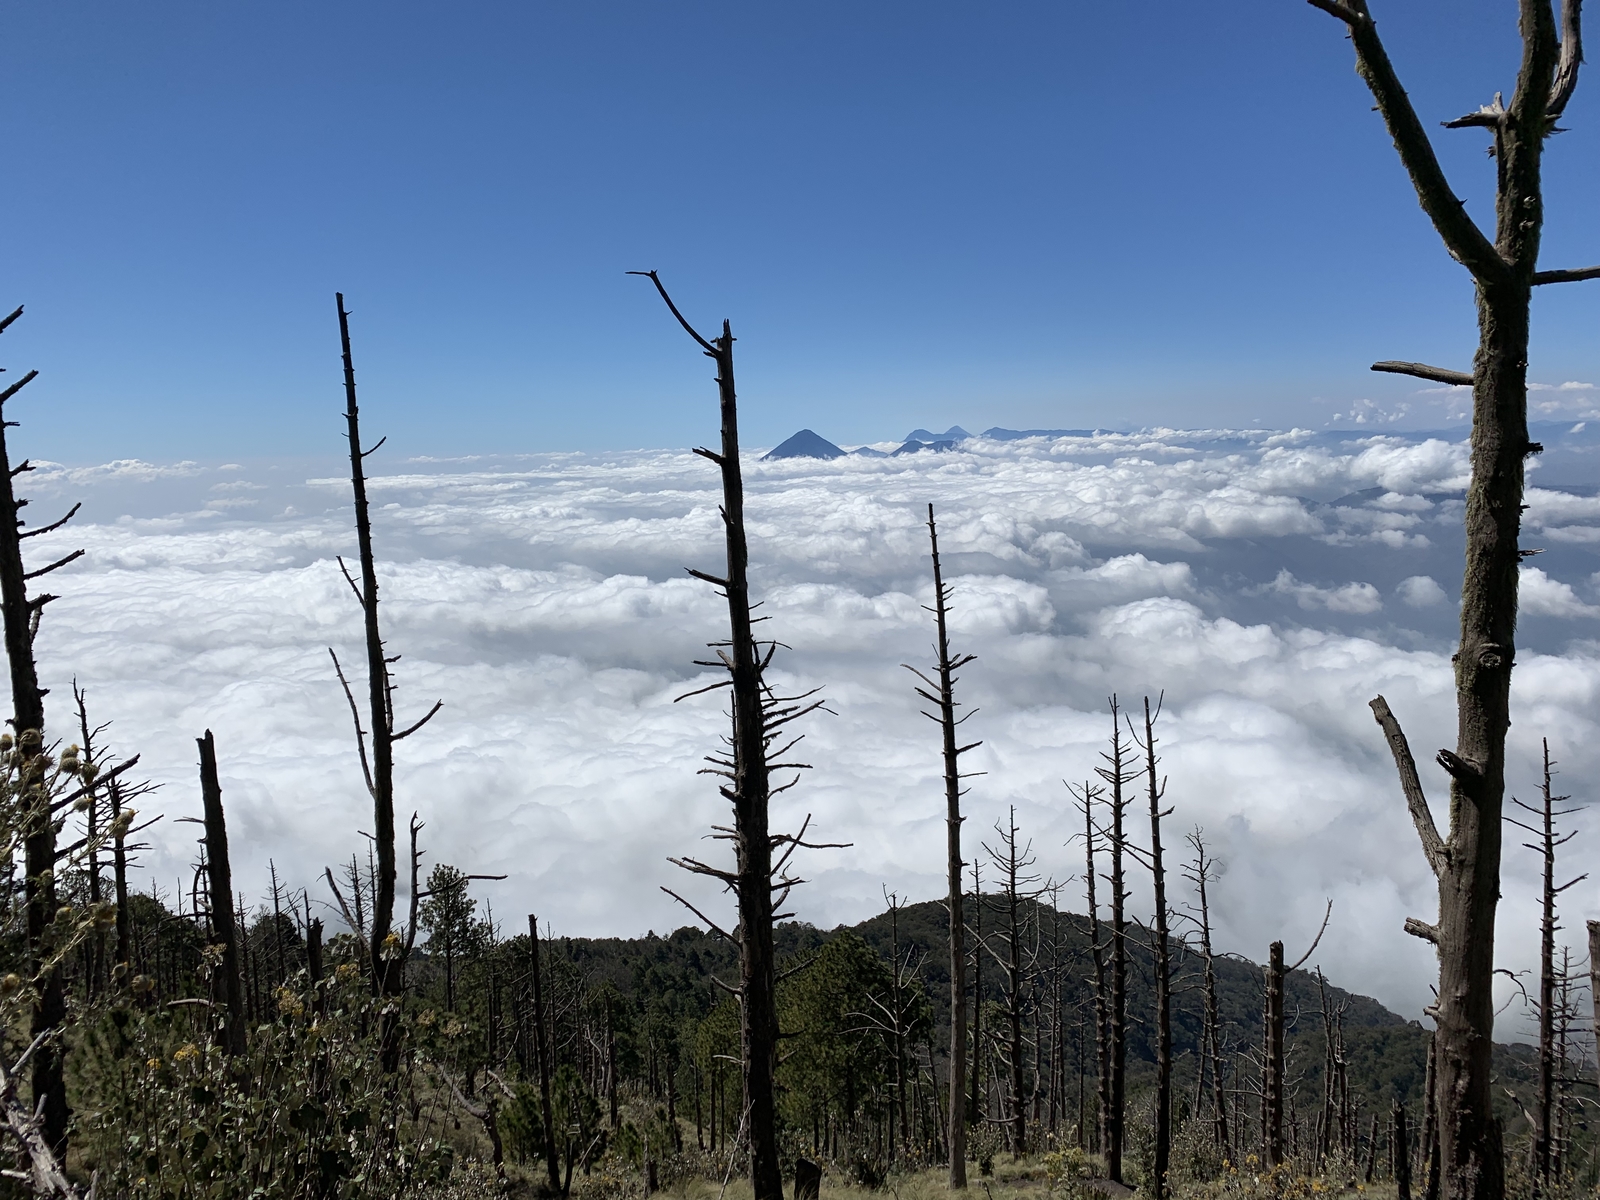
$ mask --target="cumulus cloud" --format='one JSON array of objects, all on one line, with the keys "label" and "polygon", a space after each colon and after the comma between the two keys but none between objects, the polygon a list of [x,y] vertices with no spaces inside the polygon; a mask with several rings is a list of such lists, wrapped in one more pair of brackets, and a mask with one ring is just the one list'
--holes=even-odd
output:
[{"label": "cumulus cloud", "polygon": [[1397,586],[1396,593],[1403,603],[1413,608],[1427,608],[1444,602],[1448,598],[1442,587],[1430,576],[1417,575],[1408,577]]},{"label": "cumulus cloud", "polygon": [[1382,597],[1371,583],[1353,582],[1336,587],[1322,587],[1297,580],[1292,573],[1284,568],[1265,588],[1257,590],[1294,598],[1300,607],[1307,610],[1324,609],[1332,612],[1362,614],[1373,613],[1382,608]]},{"label": "cumulus cloud", "polygon": [[[901,663],[928,664],[932,649],[925,506],[936,505],[958,649],[978,654],[961,683],[973,717],[972,842],[1014,803],[1049,872],[1077,889],[1076,824],[1060,780],[1092,773],[1109,724],[1106,697],[1166,693],[1162,749],[1179,828],[1202,824],[1231,871],[1214,900],[1221,945],[1260,959],[1271,940],[1312,935],[1328,895],[1336,913],[1319,958],[1333,976],[1415,1016],[1426,1002],[1432,956],[1400,930],[1405,915],[1431,916],[1433,887],[1365,702],[1381,690],[1419,747],[1452,744],[1451,609],[1434,577],[1458,568],[1465,445],[1443,439],[1310,433],[1159,430],[967,443],[963,453],[873,460],[749,462],[746,479],[754,584],[773,634],[794,648],[775,660],[783,687],[825,686],[831,709],[806,725],[806,779],[778,802],[775,819],[854,846],[808,860],[798,913],[824,925],[876,912],[884,882],[913,897],[940,894],[944,831],[936,732],[920,714]],[[441,715],[399,749],[399,805],[422,815],[428,860],[511,876],[482,890],[498,915],[537,911],[570,933],[638,933],[685,922],[659,885],[686,887],[698,904],[726,900],[675,875],[665,856],[694,851],[724,805],[698,768],[725,728],[718,694],[674,700],[715,677],[693,663],[724,628],[719,599],[682,568],[716,568],[721,556],[716,472],[686,451],[394,461],[371,481],[385,625],[398,665],[400,719],[443,699]],[[359,616],[334,559],[354,549],[346,483],[335,459],[313,470],[185,464],[53,468],[28,481],[41,507],[83,498],[89,523],[41,540],[86,548],[85,558],[55,576],[38,648],[57,706],[75,674],[120,749],[138,750],[160,788],[150,807],[173,818],[197,811],[193,736],[216,731],[241,888],[263,887],[268,860],[316,899],[322,866],[360,853],[369,820],[345,704],[326,651],[360,663]],[[1538,642],[1535,628],[1519,648],[1509,775],[1530,782],[1546,734],[1576,780],[1600,769],[1600,645]],[[184,824],[158,824],[138,880],[171,891],[197,853]],[[1529,522],[1600,534],[1600,504],[1546,488],[1530,494]],[[1525,614],[1562,617],[1600,615],[1569,586],[1531,567],[1522,575]],[[1531,928],[1538,865],[1508,853],[1504,930]],[[1600,889],[1569,892],[1569,927],[1600,911]],[[1384,596],[1399,598],[1409,629],[1386,635]],[[1505,965],[1526,967],[1524,938],[1506,940]],[[1447,796],[1443,774],[1424,766],[1436,803]]]},{"label": "cumulus cloud", "polygon": [[1541,568],[1523,567],[1519,569],[1519,610],[1527,615],[1563,618],[1587,618],[1600,617],[1600,606],[1587,604],[1578,597],[1571,585],[1551,578]]}]

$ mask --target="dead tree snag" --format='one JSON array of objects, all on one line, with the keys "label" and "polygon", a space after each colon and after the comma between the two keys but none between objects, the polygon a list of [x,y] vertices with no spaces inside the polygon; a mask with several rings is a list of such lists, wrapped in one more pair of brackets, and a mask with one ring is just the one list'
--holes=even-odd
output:
[{"label": "dead tree snag", "polygon": [[726,669],[729,679],[699,691],[731,688],[732,727],[729,756],[710,756],[708,772],[728,780],[719,789],[733,807],[734,825],[718,835],[735,843],[736,869],[730,872],[687,858],[670,860],[691,872],[717,879],[736,895],[739,918],[734,934],[724,931],[678,895],[666,890],[740,950],[740,983],[733,990],[740,1002],[745,1118],[749,1133],[751,1181],[755,1200],[782,1200],[782,1177],[778,1150],[775,1081],[779,1035],[773,936],[775,913],[799,881],[784,870],[797,847],[821,848],[803,840],[810,817],[795,835],[772,835],[769,822],[770,797],[794,786],[798,778],[773,788],[772,771],[807,768],[807,764],[777,761],[801,739],[799,734],[774,749],[789,724],[822,707],[814,691],[796,696],[777,696],[763,678],[778,643],[755,640],[748,581],[748,561],[731,328],[725,319],[720,338],[705,340],[679,312],[655,272],[629,272],[650,278],[674,317],[717,367],[721,428],[721,452],[697,447],[694,452],[715,464],[721,472],[726,553],[725,577],[689,569],[690,574],[721,589],[729,608],[730,638],[714,645],[719,659],[699,664]]},{"label": "dead tree snag", "polygon": [[1367,0],[1309,0],[1348,27],[1359,73],[1370,89],[1421,204],[1452,257],[1469,270],[1476,286],[1480,339],[1471,375],[1389,362],[1379,368],[1473,385],[1472,476],[1466,500],[1466,555],[1455,671],[1458,718],[1457,748],[1437,756],[1452,779],[1449,840],[1438,836],[1398,725],[1380,696],[1372,706],[1387,735],[1439,889],[1438,924],[1408,923],[1408,930],[1435,943],[1439,957],[1437,1090],[1443,1195],[1449,1200],[1499,1200],[1505,1187],[1501,1131],[1491,1105],[1494,921],[1499,889],[1505,744],[1513,663],[1524,459],[1537,449],[1527,438],[1527,378],[1531,288],[1540,285],[1600,277],[1600,269],[1540,271],[1537,265],[1543,221],[1541,162],[1544,145],[1575,89],[1581,58],[1580,0],[1565,0],[1559,29],[1552,0],[1518,0],[1522,55],[1510,106],[1500,99],[1446,125],[1489,130],[1496,167],[1496,225],[1492,242],[1455,195],[1378,34]]},{"label": "dead tree snag", "polygon": [[212,928],[222,947],[221,961],[215,967],[215,999],[225,1006],[220,1041],[226,1053],[233,1057],[246,1051],[246,1022],[239,966],[239,945],[232,904],[231,868],[224,812],[216,761],[213,734],[208,730],[197,742],[200,754],[200,776],[204,813],[205,841]]},{"label": "dead tree snag", "polygon": [[966,1058],[966,993],[961,833],[962,774],[959,767],[959,757],[982,743],[958,744],[957,727],[974,714],[955,717],[955,672],[976,658],[972,653],[951,657],[947,623],[949,590],[943,582],[933,505],[928,505],[928,523],[935,590],[933,612],[936,619],[937,682],[913,667],[905,666],[927,686],[915,688],[918,695],[937,707],[937,714],[924,713],[941,727],[946,806],[949,958],[952,1015],[947,1142],[949,1159],[948,1184],[953,1189],[967,1187],[965,1098]]},{"label": "dead tree snag", "polygon": [[[31,1063],[34,1106],[42,1117],[41,1135],[58,1160],[65,1161],[69,1112],[64,1077],[63,1048],[56,1035],[67,1015],[61,972],[48,964],[50,931],[57,911],[56,866],[57,862],[56,827],[47,780],[49,760],[44,739],[44,690],[39,683],[33,645],[44,606],[56,597],[45,592],[29,597],[27,582],[52,572],[82,556],[80,549],[31,572],[24,567],[22,540],[58,529],[77,512],[77,506],[55,523],[25,531],[20,511],[28,502],[15,497],[14,478],[33,469],[28,460],[11,467],[5,429],[18,423],[4,419],[4,405],[39,374],[31,370],[0,392],[0,511],[7,515],[0,522],[0,608],[10,677],[19,785],[25,789],[25,871],[26,939],[36,994],[29,1031],[36,1042]],[[21,306],[0,321],[0,333],[21,316]]]},{"label": "dead tree snag", "polygon": [[393,762],[393,745],[418,730],[438,712],[443,702],[437,702],[420,720],[398,732],[394,723],[392,666],[399,656],[386,656],[379,623],[378,596],[364,460],[383,444],[383,439],[366,451],[362,447],[348,320],[341,293],[336,293],[346,399],[346,414],[358,546],[359,586],[340,558],[340,566],[362,609],[368,674],[368,717],[370,725],[371,759],[354,695],[331,648],[336,670],[352,711],[365,783],[374,805],[374,842],[377,858],[372,898],[371,933],[361,930],[369,957],[374,994],[392,999],[383,1019],[382,1058],[386,1070],[395,1071],[399,1062],[398,1013],[392,1009],[403,988],[404,945],[392,926],[397,874],[395,840]]}]

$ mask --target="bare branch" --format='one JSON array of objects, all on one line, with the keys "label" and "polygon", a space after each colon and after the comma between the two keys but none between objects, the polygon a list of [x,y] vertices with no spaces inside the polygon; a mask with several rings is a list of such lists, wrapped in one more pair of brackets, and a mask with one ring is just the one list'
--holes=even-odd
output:
[{"label": "bare branch", "polygon": [[1449,850],[1439,834],[1427,802],[1406,737],[1383,696],[1379,695],[1369,703],[1376,720],[1387,738],[1397,769],[1410,813],[1422,844],[1423,852],[1435,876],[1441,873],[1449,861]]},{"label": "bare branch", "polygon": [[[738,939],[728,933],[707,917],[697,908],[675,892],[662,885],[661,890],[676,900],[695,915],[712,931],[734,945],[739,945]],[[713,977],[714,981],[734,995],[739,994],[739,989],[730,987]]]},{"label": "bare branch", "polygon": [[369,794],[375,794],[374,784],[368,760],[366,745],[366,735],[360,723],[359,709],[347,680],[334,650],[330,647],[329,652],[335,666],[337,676],[343,688],[348,701],[356,731],[360,761],[365,781]]},{"label": "bare branch", "polygon": [[1565,0],[1562,11],[1561,49],[1556,73],[1545,115],[1553,121],[1562,115],[1576,87],[1579,67],[1583,60],[1581,30],[1581,0]]},{"label": "bare branch", "polygon": [[1576,269],[1560,269],[1535,272],[1532,278],[1533,285],[1583,281],[1600,278],[1600,265]]},{"label": "bare branch", "polygon": [[661,282],[655,269],[649,271],[630,271],[626,274],[648,277],[653,282],[662,298],[679,323],[702,348],[705,352],[715,357],[716,349],[694,329],[683,316],[674,303]]},{"label": "bare branch", "polygon": [[83,556],[86,551],[79,549],[44,567],[24,574],[22,579],[30,580],[50,573],[70,563]]},{"label": "bare branch", "polygon": [[1407,917],[1404,923],[1404,930],[1409,934],[1437,945],[1439,940],[1439,930],[1437,925],[1427,923],[1418,919]]},{"label": "bare branch", "polygon": [[1358,70],[1367,82],[1423,208],[1452,256],[1483,282],[1499,282],[1510,277],[1510,266],[1491,242],[1466,213],[1463,203],[1452,191],[1428,137],[1394,69],[1365,5],[1340,3],[1335,0],[1307,0],[1347,24],[1357,55]]},{"label": "bare branch", "polygon": [[75,504],[66,515],[54,523],[31,530],[19,532],[19,540],[47,534],[62,527],[76,515],[81,508],[81,502]]},{"label": "bare branch", "polygon": [[1327,902],[1323,920],[1318,933],[1304,955],[1285,971],[1286,975],[1300,967],[1311,955],[1315,950],[1326,930],[1331,916],[1332,901],[1330,897]]},{"label": "bare branch", "polygon": [[38,375],[38,370],[31,370],[15,383],[0,392],[0,405],[11,398]]},{"label": "bare branch", "polygon": [[1472,374],[1418,363],[1391,360],[1374,363],[1369,370],[1376,372],[1408,375],[1431,381],[1460,386],[1472,386],[1474,378]]},{"label": "bare branch", "polygon": [[392,741],[398,741],[404,739],[420,729],[442,708],[443,700],[438,700],[425,716],[404,730],[392,735]]}]

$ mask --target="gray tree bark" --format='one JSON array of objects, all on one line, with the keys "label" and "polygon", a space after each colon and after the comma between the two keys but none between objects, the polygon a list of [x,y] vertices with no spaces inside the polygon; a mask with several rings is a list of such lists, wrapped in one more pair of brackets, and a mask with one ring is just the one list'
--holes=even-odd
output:
[{"label": "gray tree bark", "polygon": [[216,967],[214,994],[224,1007],[224,1018],[219,1042],[229,1056],[242,1055],[246,1049],[246,1022],[239,966],[238,936],[232,905],[231,869],[224,811],[216,761],[213,734],[208,730],[197,742],[200,755],[200,776],[204,813],[206,854],[212,928],[223,949],[221,961]]},{"label": "gray tree bark", "polygon": [[1436,944],[1439,958],[1436,1083],[1442,1189],[1447,1200],[1499,1200],[1504,1190],[1503,1139],[1492,1105],[1494,922],[1499,890],[1505,746],[1514,645],[1524,458],[1539,449],[1528,439],[1526,409],[1530,295],[1535,285],[1600,277],[1600,268],[1540,272],[1537,262],[1543,220],[1542,149],[1576,84],[1581,48],[1578,0],[1566,0],[1559,39],[1552,0],[1518,0],[1522,59],[1509,108],[1500,99],[1448,125],[1490,130],[1496,167],[1496,225],[1493,242],[1481,231],[1453,192],[1382,44],[1366,0],[1309,0],[1347,25],[1356,54],[1357,70],[1369,86],[1422,206],[1451,255],[1471,272],[1476,286],[1480,342],[1469,381],[1473,388],[1472,477],[1466,500],[1466,556],[1455,667],[1458,719],[1457,747],[1437,756],[1451,778],[1449,840],[1439,838],[1402,734],[1382,696],[1373,701],[1374,712],[1387,733],[1426,855],[1439,883],[1438,923],[1408,922],[1408,929]]}]

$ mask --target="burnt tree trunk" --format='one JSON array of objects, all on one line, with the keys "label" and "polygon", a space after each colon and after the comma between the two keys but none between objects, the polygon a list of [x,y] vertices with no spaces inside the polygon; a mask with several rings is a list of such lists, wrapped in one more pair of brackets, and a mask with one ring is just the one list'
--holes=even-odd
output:
[{"label": "burnt tree trunk", "polygon": [[1167,1194],[1166,1178],[1170,1159],[1172,1131],[1172,1055],[1170,946],[1161,827],[1161,818],[1171,812],[1160,808],[1166,781],[1158,778],[1154,716],[1146,696],[1144,702],[1144,748],[1146,763],[1146,780],[1151,830],[1150,864],[1154,896],[1154,915],[1152,931],[1152,950],[1155,990],[1157,1071],[1151,1196],[1156,1200],[1164,1200]]},{"label": "burnt tree trunk", "polygon": [[949,1163],[948,1184],[953,1189],[966,1189],[966,1133],[965,1104],[967,1061],[965,926],[962,882],[961,805],[962,789],[959,756],[982,743],[958,744],[957,727],[967,718],[955,716],[954,686],[957,681],[954,672],[976,658],[970,654],[952,657],[949,647],[947,621],[949,591],[943,582],[934,511],[931,503],[928,508],[928,523],[935,590],[937,681],[908,666],[931,690],[917,689],[918,694],[936,706],[941,730],[946,804],[949,962],[952,1015],[947,1142]]},{"label": "burnt tree trunk", "polygon": [[1547,738],[1542,740],[1541,802],[1537,808],[1514,799],[1515,804],[1539,818],[1536,828],[1512,817],[1506,820],[1536,836],[1537,842],[1524,844],[1541,855],[1542,869],[1540,940],[1541,958],[1538,1006],[1538,1069],[1530,1155],[1534,1196],[1543,1195],[1559,1179],[1557,1126],[1559,1109],[1558,1080],[1564,1073],[1564,1057],[1557,1054],[1558,1018],[1565,1022],[1566,1007],[1558,997],[1558,983],[1564,982],[1567,973],[1555,968],[1556,897],[1588,876],[1582,875],[1560,886],[1555,883],[1556,850],[1576,835],[1574,830],[1558,835],[1555,818],[1569,814],[1573,810],[1556,808],[1571,797],[1552,795],[1552,765]]},{"label": "burnt tree trunk", "polygon": [[1525,457],[1540,448],[1528,440],[1526,409],[1530,296],[1535,285],[1600,277],[1600,268],[1539,272],[1537,265],[1543,218],[1541,167],[1543,145],[1574,91],[1581,56],[1579,0],[1566,0],[1560,37],[1552,0],[1519,0],[1522,60],[1510,105],[1496,101],[1447,125],[1489,129],[1496,168],[1496,224],[1493,242],[1481,231],[1450,187],[1426,133],[1394,71],[1365,0],[1309,0],[1346,24],[1356,52],[1357,69],[1369,87],[1421,203],[1451,255],[1471,272],[1476,288],[1480,342],[1470,374],[1394,361],[1375,368],[1473,387],[1472,472],[1466,500],[1466,553],[1455,669],[1458,727],[1457,747],[1437,757],[1451,778],[1449,839],[1439,837],[1399,725],[1381,696],[1371,704],[1387,735],[1426,857],[1439,882],[1438,924],[1408,921],[1407,929],[1437,946],[1440,969],[1437,1004],[1431,1010],[1437,1029],[1436,1093],[1442,1186],[1446,1200],[1499,1200],[1504,1191],[1503,1136],[1492,1106],[1494,923],[1499,890],[1505,742],[1509,719]]},{"label": "burnt tree trunk", "polygon": [[[1600,921],[1590,920],[1586,924],[1588,943],[1590,980],[1593,1024],[1592,1028],[1600,1031]],[[1597,1055],[1597,1070],[1600,1070],[1600,1055]]]},{"label": "burnt tree trunk", "polygon": [[1124,792],[1124,785],[1136,777],[1131,763],[1129,746],[1123,739],[1119,706],[1114,694],[1110,699],[1113,728],[1110,753],[1101,755],[1109,765],[1096,770],[1109,787],[1111,873],[1108,881],[1111,888],[1111,984],[1109,1026],[1110,1103],[1103,1121],[1106,1172],[1109,1179],[1121,1183],[1125,1126],[1127,1027],[1127,951],[1125,903],[1129,895],[1125,885],[1124,854],[1127,845],[1123,823],[1129,801]]},{"label": "burnt tree trunk", "polygon": [[1197,887],[1200,906],[1199,923],[1204,970],[1203,975],[1203,993],[1204,997],[1201,1075],[1209,1067],[1212,1097],[1215,1142],[1219,1151],[1226,1154],[1231,1144],[1229,1136],[1227,1106],[1220,1045],[1221,1027],[1217,997],[1214,959],[1209,921],[1208,885],[1211,879],[1212,861],[1207,854],[1201,831],[1197,828],[1188,838],[1197,853],[1190,877]]},{"label": "burnt tree trunk", "polygon": [[1086,897],[1090,930],[1090,945],[1093,968],[1093,994],[1097,1075],[1097,1143],[1100,1148],[1107,1146],[1106,1121],[1111,1108],[1109,1063],[1110,1049],[1106,964],[1096,892],[1095,834],[1092,806],[1099,792],[1086,782],[1079,797],[1085,819],[1086,871],[1085,875]]},{"label": "burnt tree trunk", "polygon": [[[30,599],[26,581],[54,570],[80,556],[81,550],[33,572],[25,569],[21,541],[56,528],[73,514],[53,524],[24,532],[20,511],[28,502],[15,497],[14,477],[33,469],[27,460],[13,468],[4,431],[16,422],[0,420],[0,554],[0,605],[12,694],[17,780],[23,792],[26,929],[29,966],[36,993],[30,1021],[30,1036],[46,1038],[32,1056],[33,1106],[42,1119],[40,1133],[59,1161],[65,1161],[69,1112],[64,1076],[64,1048],[54,1035],[65,1023],[66,1007],[62,973],[52,961],[51,930],[57,908],[57,847],[44,738],[44,690],[39,683],[32,646],[43,607],[54,597],[44,592]],[[4,415],[3,405],[38,375],[31,370],[0,392],[0,418]],[[11,325],[22,313],[21,306],[0,322],[0,332]]]},{"label": "burnt tree trunk", "polygon": [[1284,1071],[1284,981],[1285,977],[1283,943],[1276,941],[1270,944],[1268,961],[1264,974],[1264,1030],[1262,1124],[1263,1159],[1269,1168],[1284,1162],[1283,1143]]},{"label": "burnt tree trunk", "polygon": [[[363,459],[378,448],[363,451],[348,321],[341,293],[336,293],[346,402],[346,414],[357,537],[360,585],[344,572],[362,607],[368,678],[368,715],[372,750],[369,762],[357,705],[335,657],[335,664],[351,704],[366,784],[373,801],[376,863],[372,871],[370,932],[367,937],[373,994],[386,999],[380,1019],[380,1056],[385,1072],[398,1069],[400,1048],[399,997],[403,989],[405,947],[393,924],[397,874],[395,839],[393,763],[393,744],[417,731],[440,709],[438,702],[420,721],[397,733],[394,722],[392,682],[379,623],[379,600]],[[353,879],[358,923],[362,920],[359,879]]]},{"label": "burnt tree trunk", "polygon": [[[369,785],[374,805],[374,840],[378,864],[374,881],[369,945],[374,992],[384,996],[399,995],[401,964],[387,943],[392,929],[397,874],[393,793],[393,731],[388,669],[379,623],[378,594],[364,463],[347,313],[341,293],[336,294],[346,398],[346,414],[358,547],[361,602],[367,658],[369,723],[372,749]],[[395,1049],[386,1036],[383,1052],[387,1068]]]},{"label": "burnt tree trunk", "polygon": [[[735,934],[716,931],[737,945],[740,955],[741,1054],[753,1200],[782,1200],[782,1178],[778,1147],[775,1076],[779,1035],[773,931],[775,909],[796,881],[781,873],[794,849],[804,845],[803,834],[773,836],[769,820],[772,770],[802,765],[768,760],[781,727],[822,706],[803,697],[776,697],[762,678],[777,643],[755,641],[752,622],[733,354],[734,338],[725,319],[720,337],[707,341],[684,319],[654,272],[633,272],[650,277],[670,311],[716,366],[721,422],[721,451],[698,448],[694,452],[714,463],[721,473],[726,554],[724,578],[692,570],[688,573],[721,588],[727,602],[730,627],[729,641],[718,644],[719,661],[705,664],[727,669],[732,697],[731,755],[713,759],[716,769],[727,781],[719,791],[732,805],[736,870],[728,873],[691,859],[672,860],[693,872],[717,878],[736,894],[739,919]],[[778,758],[795,743],[791,741],[771,755]],[[775,865],[774,848],[788,846]]]},{"label": "burnt tree trunk", "polygon": [[1396,1186],[1397,1200],[1411,1200],[1411,1167],[1406,1124],[1407,1116],[1405,1107],[1397,1099],[1394,1103],[1392,1122],[1393,1140],[1391,1150],[1394,1180]]},{"label": "burnt tree trunk", "polygon": [[239,967],[238,935],[232,905],[231,869],[224,811],[216,761],[213,734],[208,730],[197,742],[200,755],[200,779],[204,809],[206,860],[213,932],[222,946],[222,954],[213,986],[213,996],[225,1006],[220,1042],[227,1055],[236,1056],[246,1051],[246,1023]]},{"label": "burnt tree trunk", "polygon": [[529,913],[530,950],[534,1029],[537,1055],[545,1156],[550,1187],[554,1193],[562,1194],[553,1116],[551,1066],[552,1040],[549,1033],[543,991],[540,955],[540,940],[536,916]]}]

